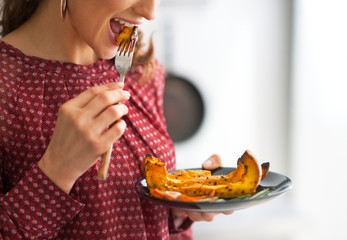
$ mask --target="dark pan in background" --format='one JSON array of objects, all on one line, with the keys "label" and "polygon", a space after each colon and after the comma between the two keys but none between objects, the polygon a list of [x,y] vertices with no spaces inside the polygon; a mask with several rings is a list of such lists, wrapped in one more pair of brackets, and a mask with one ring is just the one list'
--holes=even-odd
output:
[{"label": "dark pan in background", "polygon": [[181,76],[169,73],[166,77],[164,99],[164,113],[166,120],[168,131],[174,142],[181,142],[186,140],[193,136],[198,130],[202,124],[205,112],[204,102],[198,89],[187,79]]}]

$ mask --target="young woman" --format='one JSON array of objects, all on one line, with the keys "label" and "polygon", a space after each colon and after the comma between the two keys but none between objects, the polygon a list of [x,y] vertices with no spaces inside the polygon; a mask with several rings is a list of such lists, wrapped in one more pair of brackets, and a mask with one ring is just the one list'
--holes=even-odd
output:
[{"label": "young woman", "polygon": [[[215,215],[179,211],[139,198],[134,189],[135,183],[142,178],[141,165],[145,155],[149,153],[165,161],[170,171],[175,168],[174,146],[167,133],[163,111],[164,70],[154,57],[152,45],[146,51],[138,44],[133,67],[126,77],[124,83],[118,83],[118,74],[111,59],[116,55],[115,39],[124,27],[124,22],[138,26],[145,21],[154,19],[159,0],[4,0],[2,11],[2,34],[0,60],[0,239],[192,239],[190,228],[192,221],[211,221]],[[101,156],[113,144],[113,148],[107,181],[98,181],[97,174]],[[206,168],[213,169],[221,164],[219,157],[214,155],[204,163]]]}]

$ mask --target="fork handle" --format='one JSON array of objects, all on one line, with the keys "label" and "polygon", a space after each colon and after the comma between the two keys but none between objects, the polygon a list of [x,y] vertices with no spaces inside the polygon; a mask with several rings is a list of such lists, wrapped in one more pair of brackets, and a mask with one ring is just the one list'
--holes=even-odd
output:
[{"label": "fork handle", "polygon": [[120,73],[119,82],[124,82],[125,77],[125,73]]},{"label": "fork handle", "polygon": [[[112,144],[110,148],[106,153],[105,152],[102,156],[102,157],[99,169],[97,175],[98,179],[101,180],[106,180],[107,177],[110,160],[113,147]],[[119,83],[120,82],[124,82],[125,77],[125,73],[120,73]]]},{"label": "fork handle", "polygon": [[102,156],[102,158],[100,164],[99,169],[97,173],[97,178],[100,180],[106,180],[108,174],[108,170],[110,162],[111,155],[113,147],[113,145],[111,145],[109,150],[105,153]]}]

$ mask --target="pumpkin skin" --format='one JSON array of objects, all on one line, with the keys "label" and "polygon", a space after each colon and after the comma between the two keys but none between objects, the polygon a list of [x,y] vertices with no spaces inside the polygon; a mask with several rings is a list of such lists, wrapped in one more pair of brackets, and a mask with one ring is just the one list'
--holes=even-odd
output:
[{"label": "pumpkin skin", "polygon": [[211,172],[207,170],[180,170],[174,173],[167,173],[166,164],[160,161],[161,160],[150,155],[146,155],[143,165],[143,173],[146,179],[149,190],[152,191],[156,189],[162,191],[178,192],[190,197],[199,197],[203,196],[227,198],[234,198],[254,193],[262,178],[265,177],[269,169],[269,163],[263,170],[254,156],[249,150],[246,150],[242,156],[237,160],[237,168],[227,175],[211,175]]}]

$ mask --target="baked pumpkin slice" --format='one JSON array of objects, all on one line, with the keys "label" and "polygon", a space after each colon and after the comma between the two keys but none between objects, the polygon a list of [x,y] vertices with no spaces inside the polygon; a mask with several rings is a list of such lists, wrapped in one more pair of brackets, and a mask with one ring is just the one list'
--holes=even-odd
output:
[{"label": "baked pumpkin slice", "polygon": [[[207,170],[180,170],[174,173],[167,173],[166,164],[162,162],[157,158],[150,155],[146,155],[143,165],[143,171],[150,192],[154,192],[154,190],[174,192],[178,192],[190,197],[200,197],[204,196],[226,198],[233,198],[251,194],[254,193],[261,180],[265,176],[267,172],[263,174],[262,168],[252,153],[247,149],[237,162],[237,168],[228,175],[211,175],[211,172]],[[267,168],[263,169],[268,171],[269,167],[267,163]]]}]

